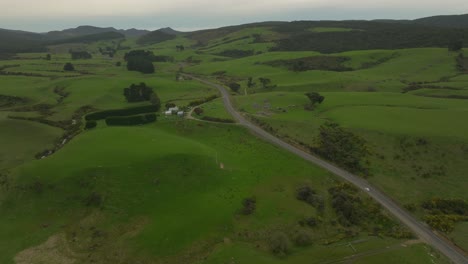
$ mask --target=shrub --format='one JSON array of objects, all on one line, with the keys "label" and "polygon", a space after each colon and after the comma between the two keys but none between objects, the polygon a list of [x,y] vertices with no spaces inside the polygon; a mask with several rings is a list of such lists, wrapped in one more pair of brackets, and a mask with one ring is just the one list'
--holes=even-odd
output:
[{"label": "shrub", "polygon": [[281,232],[276,232],[271,235],[271,236],[268,241],[269,247],[271,251],[275,254],[280,256],[284,256],[288,254],[290,252],[291,244],[291,243],[288,237],[285,233]]},{"label": "shrub", "polygon": [[88,120],[87,122],[86,120],[85,128],[87,129],[91,129],[96,127],[97,126],[97,122],[94,120]]},{"label": "shrub", "polygon": [[296,198],[299,200],[306,202],[321,211],[325,210],[324,209],[324,203],[323,198],[319,195],[316,194],[314,190],[313,190],[308,186],[301,186],[303,187],[299,187],[296,191]]},{"label": "shrub", "polygon": [[195,114],[200,115],[205,111],[202,109],[203,108],[198,107],[194,109]]},{"label": "shrub", "polygon": [[251,214],[255,211],[256,207],[256,199],[255,197],[251,197],[249,198],[245,198],[242,202],[243,207],[241,211],[241,213],[245,215],[249,215]]},{"label": "shrub", "polygon": [[312,238],[310,234],[310,233],[304,230],[298,230],[294,235],[293,240],[296,246],[305,247],[303,246],[308,246],[312,244]]},{"label": "shrub", "polygon": [[93,192],[85,199],[85,202],[86,206],[90,206],[99,207],[102,203],[102,197],[99,193]]},{"label": "shrub", "polygon": [[299,221],[299,225],[303,226],[314,227],[318,225],[320,221],[320,220],[314,217],[310,217],[303,219]]}]

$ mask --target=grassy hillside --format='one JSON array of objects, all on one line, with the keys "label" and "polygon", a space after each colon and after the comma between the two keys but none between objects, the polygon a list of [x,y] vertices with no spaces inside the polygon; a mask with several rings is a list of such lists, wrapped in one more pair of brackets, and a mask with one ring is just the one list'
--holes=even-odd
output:
[{"label": "grassy hillside", "polygon": [[[9,60],[0,60],[0,146],[0,177],[0,235],[0,251],[0,263],[185,263],[339,263],[349,261],[360,263],[400,262],[405,263],[448,263],[444,257],[418,240],[363,193],[345,184],[332,175],[257,138],[239,125],[219,123],[215,119],[232,119],[225,110],[217,90],[179,74],[181,70],[225,85],[240,84],[238,92],[230,91],[236,108],[244,115],[277,136],[308,151],[316,151],[321,124],[334,122],[353,135],[362,138],[368,151],[363,176],[424,222],[435,213],[422,205],[434,198],[467,200],[467,190],[468,127],[463,121],[468,113],[468,78],[459,52],[448,52],[444,41],[453,31],[413,25],[393,25],[381,22],[346,21],[342,22],[268,22],[165,36],[148,36],[146,41],[85,36],[77,43],[57,43],[48,47],[48,53],[19,53]],[[156,123],[135,126],[107,126],[105,120],[98,120],[95,128],[85,129],[84,116],[89,112],[149,105],[156,100],[127,103],[123,89],[142,82],[153,89],[162,104]],[[127,71],[124,54],[140,48],[171,59],[154,63],[155,74]],[[466,222],[462,216],[440,232],[463,248],[468,250]],[[163,115],[167,105],[175,104],[188,112],[200,106],[205,111],[191,119]],[[319,38],[313,45],[324,45],[333,37],[338,44],[327,49],[303,43],[302,51],[284,45],[284,41]],[[346,46],[346,36],[376,37],[370,46]],[[382,33],[401,30],[392,47],[373,45],[383,40]],[[311,109],[306,92],[317,92],[325,97],[324,102]],[[90,52],[92,59],[71,60],[70,49]],[[62,67],[68,62],[74,63],[75,71],[66,73]],[[419,30],[423,30],[410,40],[409,35]],[[402,40],[409,40],[402,46],[397,43]],[[112,56],[102,50],[113,50]],[[265,78],[271,82],[262,85]]]}]

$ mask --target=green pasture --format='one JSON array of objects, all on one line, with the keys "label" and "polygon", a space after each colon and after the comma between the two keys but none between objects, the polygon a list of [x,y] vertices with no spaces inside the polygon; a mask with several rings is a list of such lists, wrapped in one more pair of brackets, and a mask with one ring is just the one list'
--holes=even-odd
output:
[{"label": "green pasture", "polygon": [[228,119],[232,119],[231,115],[227,112],[225,108],[221,98],[212,101],[204,104],[199,107],[203,109],[203,111],[202,115],[198,116],[194,113],[191,115],[196,118],[204,117],[204,116],[217,118]]},{"label": "green pasture", "polygon": [[0,164],[0,171],[12,168],[34,159],[35,154],[44,150],[54,144],[56,139],[62,135],[62,130],[60,129],[37,123],[28,121],[8,119],[7,115],[14,115],[14,113],[8,112],[0,112]]}]

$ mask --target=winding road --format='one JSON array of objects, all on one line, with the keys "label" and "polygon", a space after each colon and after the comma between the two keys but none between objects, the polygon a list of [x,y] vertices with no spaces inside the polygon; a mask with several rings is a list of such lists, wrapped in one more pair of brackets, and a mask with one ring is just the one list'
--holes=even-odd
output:
[{"label": "winding road", "polygon": [[249,121],[236,111],[231,102],[229,92],[221,85],[186,74],[184,75],[207,85],[217,88],[222,95],[224,105],[227,111],[237,120],[239,124],[247,128],[261,138],[288,151],[293,153],[302,158],[314,164],[327,170],[353,184],[357,187],[368,193],[371,197],[408,227],[423,241],[438,250],[446,256],[453,262],[457,264],[468,264],[468,257],[463,251],[449,241],[434,233],[431,229],[411,215],[388,196],[375,188],[362,178],[352,174],[340,168],[335,165],[316,157],[270,134]]}]

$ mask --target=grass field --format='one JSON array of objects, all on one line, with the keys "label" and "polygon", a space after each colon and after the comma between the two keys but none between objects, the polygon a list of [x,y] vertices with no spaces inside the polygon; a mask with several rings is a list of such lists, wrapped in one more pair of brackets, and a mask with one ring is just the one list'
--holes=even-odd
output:
[{"label": "grass field", "polygon": [[[455,68],[455,54],[439,48],[353,51],[328,55],[348,58],[343,64],[349,71],[318,70],[295,72],[283,67],[267,66],[267,62],[321,56],[319,52],[268,52],[282,35],[269,28],[252,27],[219,35],[207,32],[201,43],[183,35],[166,42],[138,47],[134,39],[125,40],[113,59],[100,54],[98,49],[116,44],[108,41],[86,44],[68,44],[51,47],[52,61],[45,61],[46,53],[18,54],[15,59],[0,62],[4,72],[15,73],[0,77],[0,94],[28,99],[23,103],[0,109],[0,216],[0,240],[0,263],[69,263],[76,262],[190,263],[447,263],[444,257],[418,241],[391,238],[385,234],[372,235],[373,231],[382,229],[379,223],[370,223],[367,231],[357,226],[345,227],[338,224],[328,189],[338,183],[334,176],[290,154],[259,140],[240,126],[212,123],[176,118],[161,118],[154,124],[130,127],[108,127],[101,120],[97,128],[83,131],[51,156],[41,160],[34,160],[35,154],[51,147],[65,132],[61,129],[34,121],[14,120],[7,116],[38,117],[55,122],[70,122],[77,110],[85,106],[100,110],[114,109],[146,104],[126,102],[122,90],[133,83],[145,82],[159,95],[162,105],[173,103],[181,107],[217,94],[217,90],[192,80],[176,80],[176,71],[180,69],[214,79],[213,72],[225,71],[224,80],[240,82],[242,90],[231,99],[239,111],[271,126],[275,133],[289,141],[314,146],[320,125],[331,120],[368,141],[370,168],[369,181],[403,205],[414,205],[417,218],[425,215],[419,203],[434,197],[467,199],[468,125],[464,121],[468,113],[468,77]],[[131,49],[141,48],[174,58],[173,62],[155,63],[156,73],[147,75],[127,70],[122,56]],[[292,241],[297,231],[311,235],[312,244],[304,247],[292,245],[287,256],[275,256],[269,248],[269,238],[276,232],[284,232]],[[296,199],[296,189],[305,184],[312,186],[325,200],[324,212]],[[231,119],[220,98],[201,105],[205,117]],[[468,248],[466,222],[459,222],[448,236],[464,249]],[[326,100],[312,112],[304,110],[308,100],[304,93],[317,90]],[[69,48],[87,50],[93,54],[93,59],[71,61]],[[240,215],[243,199],[253,197],[257,203],[253,215]],[[298,225],[299,220],[311,216],[319,218],[318,226],[310,228]],[[219,55],[232,50],[252,51],[252,56],[236,58]],[[312,28],[315,33],[353,30],[344,28]],[[269,78],[276,87],[263,89],[259,77]],[[77,70],[71,73],[61,71],[65,62],[72,62]],[[246,88],[248,77],[254,77],[256,87]],[[185,51],[177,51],[176,45],[185,45]],[[369,201],[365,194],[359,193],[360,200]]]},{"label": "grass field", "polygon": [[[92,259],[114,258],[113,253],[120,251],[119,258],[152,259],[156,257],[177,262],[196,253],[196,260],[208,253],[207,248],[214,246],[227,237],[232,241],[244,241],[250,243],[264,243],[262,237],[272,231],[294,225],[308,207],[294,198],[294,187],[305,181],[322,191],[335,182],[333,177],[297,158],[258,140],[241,128],[221,125],[199,125],[194,121],[184,121],[180,123],[167,122],[136,128],[99,128],[81,135],[53,156],[19,167],[14,171],[13,184],[27,189],[19,196],[12,193],[6,195],[0,208],[2,214],[10,216],[0,219],[0,233],[2,237],[18,234],[7,242],[2,240],[1,263],[10,263],[11,259],[18,251],[39,244],[49,236],[64,232],[69,239],[75,238],[79,242],[69,245],[72,251],[87,247],[91,243],[102,243],[91,252]],[[236,216],[241,200],[252,195],[257,196],[258,204],[256,213],[251,217]],[[340,233],[327,224],[324,230],[314,231],[317,241],[329,240]],[[371,238],[362,250],[381,248],[389,243],[398,243],[397,240],[381,240],[383,244],[375,244]],[[297,256],[323,254],[323,250],[296,248]],[[94,237],[82,228],[90,228],[101,233]],[[344,257],[352,253],[344,247],[337,257]],[[251,239],[239,236],[238,232],[251,232]],[[249,256],[252,249],[246,248],[238,257]],[[100,197],[99,204],[89,203],[96,194]],[[270,255],[262,250],[254,254]],[[106,241],[120,241],[106,246]],[[113,229],[120,225],[120,233]],[[328,250],[334,251],[333,242]],[[47,253],[38,250],[38,255]]]}]

